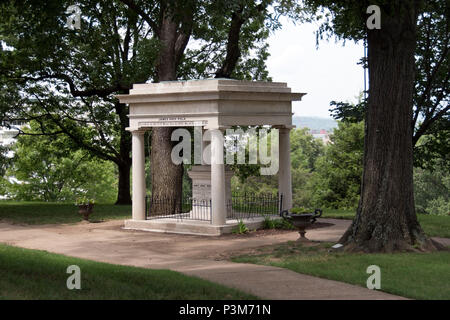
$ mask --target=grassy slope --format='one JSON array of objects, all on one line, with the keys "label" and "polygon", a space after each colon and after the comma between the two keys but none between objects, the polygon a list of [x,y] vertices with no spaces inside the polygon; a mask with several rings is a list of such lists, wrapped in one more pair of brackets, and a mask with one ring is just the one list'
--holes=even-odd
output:
[{"label": "grassy slope", "polygon": [[[80,222],[81,217],[78,213],[78,208],[73,204],[50,203],[38,202],[0,201],[0,220],[3,219],[13,223],[36,224],[47,224],[70,223]],[[110,204],[95,204],[93,213],[91,217],[93,221],[98,220],[121,219],[131,218],[131,206],[127,205],[118,206]]]},{"label": "grassy slope", "polygon": [[[418,214],[418,220],[425,232],[428,236],[437,237],[441,237],[450,238],[450,216],[426,215],[422,214]],[[325,209],[323,216],[325,218],[348,219],[353,219],[355,212],[354,210],[341,210]]]},{"label": "grassy slope", "polygon": [[388,254],[355,254],[333,253],[327,252],[331,244],[322,243],[313,247],[309,247],[296,242],[291,242],[281,245],[264,248],[254,255],[250,255],[232,258],[233,261],[269,265],[286,268],[297,272],[334,280],[341,281],[365,287],[368,276],[366,272],[367,266],[376,265],[381,268],[381,290],[387,292],[398,295],[418,299],[450,299],[450,275],[449,271],[450,259],[450,252],[426,253],[428,254],[414,253]]},{"label": "grassy slope", "polygon": [[[31,250],[13,247],[0,244],[0,299],[159,299],[256,299],[252,296],[199,278],[186,276],[179,273],[167,270],[154,270],[108,264],[68,257],[41,251]],[[78,265],[81,270],[81,290],[68,290],[66,286],[67,278],[71,275],[66,272],[68,265]]]}]

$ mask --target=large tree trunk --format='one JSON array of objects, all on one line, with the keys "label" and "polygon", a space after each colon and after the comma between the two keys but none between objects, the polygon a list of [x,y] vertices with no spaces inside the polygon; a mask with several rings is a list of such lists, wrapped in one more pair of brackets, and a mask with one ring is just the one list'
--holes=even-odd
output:
[{"label": "large tree trunk", "polygon": [[411,0],[393,1],[389,4],[390,8],[383,8],[381,18],[382,23],[381,30],[368,30],[369,74],[370,88],[366,117],[364,163],[361,197],[355,220],[340,241],[351,251],[382,252],[416,249],[430,250],[435,248],[434,244],[426,237],[417,220],[414,204],[413,188],[412,135],[410,123],[412,116],[414,81],[414,59],[417,15],[415,1]]},{"label": "large tree trunk", "polygon": [[130,187],[130,174],[131,164],[129,163],[122,163],[118,165],[119,180],[118,178],[118,192],[117,199],[115,203],[117,205],[127,205],[131,204]]},{"label": "large tree trunk", "polygon": [[[175,128],[167,127],[155,128],[152,129],[151,146],[151,162],[152,196],[153,199],[163,199],[164,203],[159,207],[157,203],[152,206],[152,212],[167,214],[176,213],[180,211],[182,192],[182,188],[183,166],[174,164],[171,159],[171,153],[173,144],[171,141],[171,134]],[[170,16],[165,16],[162,21],[160,33],[161,47],[157,70],[158,81],[169,81],[176,80],[176,58],[175,48],[177,33],[177,24],[172,20]]]},{"label": "large tree trunk", "polygon": [[[128,205],[132,203],[130,192],[130,179],[131,159],[130,155],[131,149],[131,135],[126,129],[129,125],[128,111],[128,107],[124,104],[117,102],[116,101],[115,108],[116,113],[119,117],[120,121],[120,135],[119,156],[116,163],[118,167],[119,178],[118,181],[118,192],[117,199],[115,205]],[[127,92],[120,92],[123,93],[129,93]]]}]

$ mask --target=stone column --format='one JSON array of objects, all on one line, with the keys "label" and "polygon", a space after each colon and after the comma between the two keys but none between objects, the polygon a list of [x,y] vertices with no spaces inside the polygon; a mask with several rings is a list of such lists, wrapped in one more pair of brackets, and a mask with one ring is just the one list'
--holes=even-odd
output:
[{"label": "stone column", "polygon": [[224,225],[226,222],[226,212],[227,214],[226,205],[225,180],[225,170],[223,150],[224,141],[223,136],[221,131],[217,129],[218,130],[211,130],[211,184],[212,216],[212,225]]},{"label": "stone column", "polygon": [[282,210],[288,210],[292,208],[292,186],[291,171],[290,148],[290,132],[291,128],[284,128],[279,128],[279,167],[278,178],[279,192],[283,195]]},{"label": "stone column", "polygon": [[[207,149],[209,145],[210,148],[210,140],[204,140],[206,130],[204,129],[202,129],[202,134],[201,153],[202,154],[201,163],[203,165],[209,165],[211,161],[211,156],[210,152],[208,154]],[[211,149],[209,149],[210,150],[211,152]]]},{"label": "stone column", "polygon": [[145,164],[144,141],[144,131],[132,131],[132,220],[146,220],[145,213],[145,197],[146,193],[145,178]]}]

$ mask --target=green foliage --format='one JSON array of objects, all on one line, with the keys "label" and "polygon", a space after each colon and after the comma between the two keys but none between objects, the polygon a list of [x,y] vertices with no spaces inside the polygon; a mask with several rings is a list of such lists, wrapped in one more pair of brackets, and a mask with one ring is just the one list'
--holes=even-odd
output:
[{"label": "green foliage", "polygon": [[[321,141],[318,140],[308,133],[306,128],[292,130],[290,135],[291,141],[291,149],[293,201],[295,205],[310,205],[311,196],[311,192],[308,186],[308,182],[315,170],[315,164],[317,159],[324,154],[324,147]],[[255,173],[252,175],[248,167],[247,176],[243,179],[236,176],[232,178],[232,189],[241,193],[246,193],[258,195],[265,194],[275,194],[278,189],[278,185],[277,176],[260,176]]]},{"label": "green foliage", "polygon": [[[420,1],[417,31],[417,43],[415,57],[416,74],[413,100],[414,106],[412,121],[414,125],[414,132],[412,137],[414,146],[414,163],[415,167],[431,168],[438,162],[444,159],[444,165],[450,170],[450,108],[448,104],[450,91],[450,76],[449,69],[450,57],[448,50],[450,43],[449,33],[450,19],[450,1],[431,0],[429,1]],[[332,12],[325,13],[327,17],[319,32],[330,34],[334,33],[339,37],[358,40],[364,38],[364,29],[365,23],[362,19],[361,11],[369,5],[367,1],[330,1],[310,0],[305,2],[315,10],[319,10],[320,5],[326,7]],[[364,120],[366,101],[360,101],[357,105],[341,102],[332,101],[331,105],[335,107],[330,110],[335,119],[351,122],[358,122]],[[389,2],[379,1],[382,10],[388,11],[393,10]]]},{"label": "green foliage", "polygon": [[0,176],[2,176],[3,177],[6,171],[6,170],[10,163],[10,158],[7,156],[9,149],[7,146],[0,145]]},{"label": "green foliage", "polygon": [[414,147],[414,166],[430,170],[434,170],[434,167],[438,166],[445,167],[447,171],[450,171],[450,121],[448,115],[447,117],[436,121],[430,129],[428,130],[426,135],[421,136]]},{"label": "green foliage", "polygon": [[[70,148],[65,136],[39,136],[25,135],[19,137],[13,148],[15,153],[13,164],[8,171],[8,175],[16,178],[19,181],[6,184],[6,190],[9,197],[19,200],[30,200],[53,201],[74,202],[77,197],[85,197],[94,198],[99,202],[112,202],[117,194],[116,177],[115,169],[112,163],[93,158],[85,151]],[[31,129],[25,131],[30,134],[36,131],[36,123],[31,122]]]},{"label": "green foliage", "polygon": [[[82,12],[80,29],[72,30],[66,26],[66,8],[74,2],[65,0],[44,1],[4,1],[0,3],[0,94],[0,119],[32,119],[40,123],[40,132],[47,134],[62,134],[69,138],[68,142],[101,159],[114,162],[119,168],[119,173],[125,175],[130,164],[131,136],[125,128],[129,126],[127,105],[119,103],[114,94],[127,94],[134,84],[157,80],[157,67],[162,44],[159,39],[162,17],[169,12],[180,26],[176,37],[183,33],[196,42],[171,61],[177,66],[177,78],[182,79],[212,78],[225,60],[230,27],[235,14],[241,15],[243,23],[239,31],[238,65],[233,70],[232,77],[239,79],[270,80],[265,63],[268,56],[268,46],[266,42],[270,31],[280,27],[278,20],[281,13],[296,19],[301,9],[294,1],[281,1],[265,0],[258,2],[237,0],[229,1],[169,1],[161,5],[146,1],[135,2],[141,12],[131,9],[121,1],[100,1],[84,0],[76,2]],[[121,176],[125,181],[130,177]]]},{"label": "green foliage", "polygon": [[446,215],[450,213],[450,174],[448,170],[442,165],[437,165],[431,170],[419,168],[415,168],[414,173],[414,185],[416,209],[418,213],[422,213],[442,215]]},{"label": "green foliage", "polygon": [[244,234],[248,232],[249,230],[248,228],[242,220],[239,220],[238,225],[233,229],[232,233],[237,234]]},{"label": "green foliage", "polygon": [[315,173],[312,177],[310,183],[312,190],[312,204],[317,207],[336,208],[354,208],[357,204],[359,199],[362,170],[364,138],[364,123],[349,123],[339,122],[338,128],[333,133],[330,137],[331,143],[327,147],[324,155],[317,160]]},{"label": "green foliage", "polygon": [[317,160],[325,154],[325,147],[321,141],[315,138],[309,133],[307,128],[292,130],[290,135],[291,143],[291,160],[293,200],[294,206],[311,206],[312,192],[309,184],[311,179],[315,173]]},{"label": "green foliage", "polygon": [[293,230],[297,229],[292,225],[292,223],[284,219],[274,219],[270,217],[266,216],[264,219],[262,226],[263,229],[274,229],[289,230]]},{"label": "green foliage", "polygon": [[315,163],[318,157],[322,156],[324,151],[322,142],[309,134],[307,127],[302,129],[297,129],[292,131],[290,135],[291,147],[291,164],[293,168],[301,167],[314,171],[315,167]]},{"label": "green foliage", "polygon": [[359,122],[364,121],[365,114],[365,110],[367,106],[367,102],[363,101],[359,101],[357,104],[353,104],[345,102],[341,102],[331,101],[329,106],[335,106],[329,110],[334,119],[339,120],[346,122],[356,123]]},{"label": "green foliage", "polygon": [[433,199],[428,202],[427,211],[431,213],[429,214],[444,215],[450,215],[450,201],[448,197],[440,196],[434,199]]},{"label": "green foliage", "polygon": [[[364,123],[353,123],[346,121],[341,121],[330,137],[331,143],[325,146],[308,134],[306,129],[291,131],[291,139],[292,182],[294,207],[313,208],[311,207],[342,209],[353,209],[357,206],[360,194],[361,180],[363,167]],[[415,168],[414,177],[416,208],[419,213],[448,214],[450,188],[449,175],[443,160],[439,164],[430,169]],[[232,180],[232,190],[252,194],[277,193],[278,184],[276,176],[250,176],[242,182],[235,176]]]},{"label": "green foliage", "polygon": [[303,207],[293,207],[290,211],[295,214],[308,213],[313,213],[314,211],[314,209],[311,209]]},{"label": "green foliage", "polygon": [[[365,0],[343,0],[339,1],[327,0],[305,0],[304,3],[307,10],[313,13],[313,15],[321,24],[317,33],[317,38],[322,39],[325,37],[329,38],[335,36],[340,39],[349,40],[355,40],[355,41],[364,39],[366,32],[366,20],[368,16],[366,12],[368,6],[375,3]],[[385,3],[389,0],[380,0],[375,4],[380,5]]]},{"label": "green foliage", "polygon": [[275,222],[276,220],[269,218],[271,217],[265,216],[263,221],[262,228],[263,229],[275,229]]},{"label": "green foliage", "polygon": [[90,199],[85,196],[82,197],[78,198],[77,197],[75,204],[78,205],[92,205],[96,202],[95,201],[94,199]]}]

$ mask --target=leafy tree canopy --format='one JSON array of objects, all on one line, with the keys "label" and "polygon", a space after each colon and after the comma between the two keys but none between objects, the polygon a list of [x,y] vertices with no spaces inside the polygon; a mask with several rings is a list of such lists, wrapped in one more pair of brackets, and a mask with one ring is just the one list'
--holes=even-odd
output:
[{"label": "leafy tree canopy", "polygon": [[[8,170],[8,175],[15,178],[5,183],[6,193],[9,197],[20,200],[61,201],[73,201],[80,196],[86,196],[94,199],[98,202],[113,202],[117,188],[116,173],[112,163],[96,159],[84,150],[74,150],[68,147],[67,139],[64,135],[52,136],[45,136],[21,135],[13,146],[14,156],[11,166]],[[24,129],[25,133],[39,132],[39,125],[34,121],[30,122],[31,128]]]},{"label": "leafy tree canopy", "polygon": [[[449,53],[450,47],[450,1],[422,1],[418,22],[418,30],[415,60],[416,72],[413,115],[411,121],[413,129],[414,161],[416,166],[433,169],[437,161],[444,159],[444,165],[450,168],[450,147],[448,143],[450,136],[450,108],[449,104],[450,90],[450,74],[449,69],[450,57]],[[319,35],[326,34],[330,35],[332,30],[339,38],[360,40],[365,38],[364,30],[365,22],[357,12],[366,8],[368,4],[363,0],[352,6],[343,5],[342,1],[337,1],[332,4],[327,1],[306,1],[318,9],[319,2],[332,11],[325,14],[326,22],[320,27]],[[367,101],[362,101],[357,104],[353,104],[332,101],[331,105],[335,107],[330,110],[335,118],[345,121],[358,122],[363,120]],[[385,8],[385,2],[379,1],[380,8]]]}]

